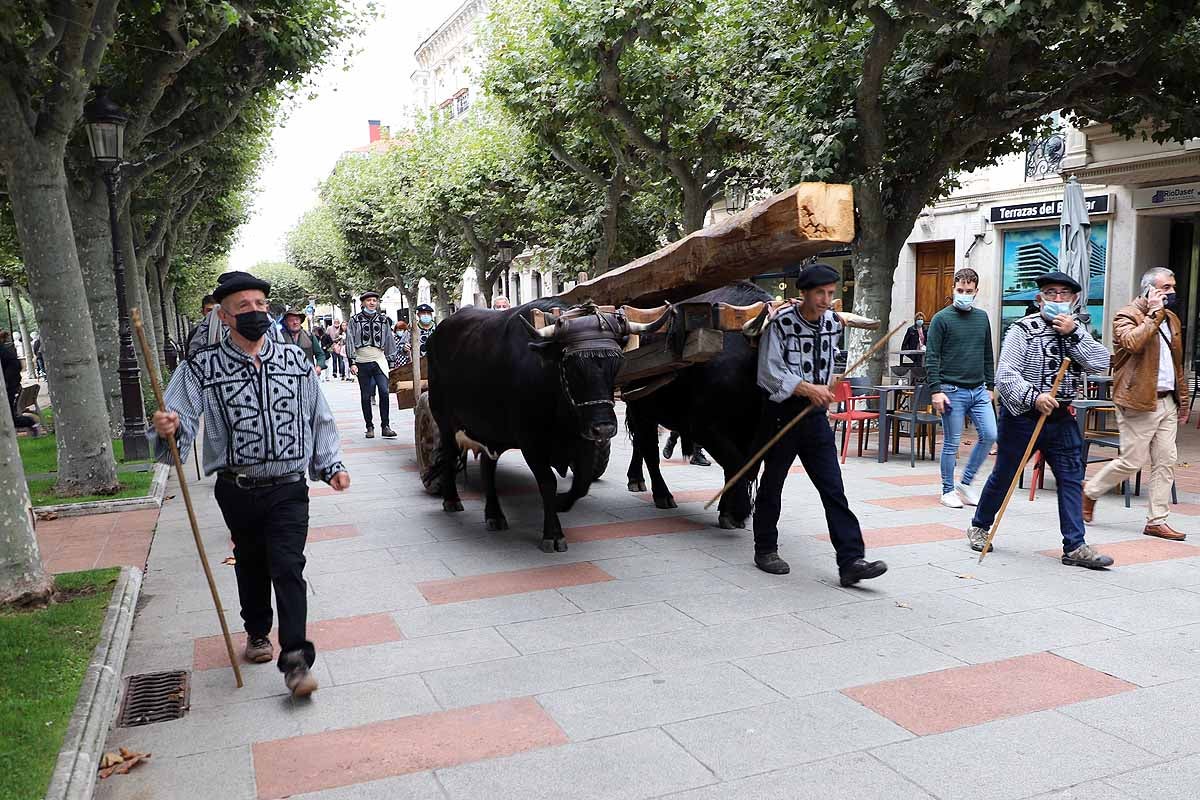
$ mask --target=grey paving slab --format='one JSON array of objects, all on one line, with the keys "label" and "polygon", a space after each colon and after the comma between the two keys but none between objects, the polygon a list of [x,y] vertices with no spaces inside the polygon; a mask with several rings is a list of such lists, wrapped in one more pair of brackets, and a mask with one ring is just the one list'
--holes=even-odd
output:
[{"label": "grey paving slab", "polygon": [[1200,755],[1143,768],[1108,778],[1108,783],[1137,800],[1194,800],[1200,792]]},{"label": "grey paving slab", "polygon": [[780,695],[731,664],[723,663],[657,673],[601,684],[570,689],[539,695],[538,700],[573,741],[596,738],[730,710],[752,707],[780,700]]},{"label": "grey paving slab", "polygon": [[1055,653],[1085,665],[1142,686],[1151,686],[1200,676],[1200,624],[1143,634],[1131,635],[1109,641],[1055,649]]},{"label": "grey paving slab", "polygon": [[421,672],[444,667],[461,665],[510,657],[518,653],[493,629],[488,628],[436,635],[328,652],[323,656],[335,683],[344,684]]},{"label": "grey paving slab", "polygon": [[682,549],[659,553],[595,560],[595,564],[609,574],[618,579],[631,579],[724,566],[723,561],[699,549]]},{"label": "grey paving slab", "polygon": [[456,556],[449,554],[439,556],[456,575],[467,576],[488,573],[622,557],[646,553],[646,549],[631,539],[618,539],[571,543],[566,553],[543,554],[537,547],[541,537],[539,532],[532,532],[512,550],[505,550],[496,554],[488,553],[477,555]]},{"label": "grey paving slab", "polygon": [[566,598],[585,611],[593,611],[684,597],[739,592],[739,588],[705,570],[695,570],[687,572],[626,580],[618,580],[563,588],[559,590]]},{"label": "grey paving slab", "polygon": [[615,680],[653,672],[652,668],[626,648],[615,642],[510,658],[487,663],[438,670],[425,673],[423,677],[437,699],[446,707],[460,707]]},{"label": "grey paving slab", "polygon": [[1062,707],[1060,711],[1065,714],[1163,757],[1175,758],[1200,752],[1200,686],[1200,679],[1190,679]]},{"label": "grey paving slab", "polygon": [[527,654],[674,631],[699,629],[701,624],[665,603],[657,602],[584,613],[551,619],[532,620],[498,627],[497,631],[520,652]]},{"label": "grey paving slab", "polygon": [[478,800],[482,798],[519,798],[526,800],[640,800],[705,785],[714,782],[713,775],[660,730],[653,729],[577,743],[437,771],[437,776],[451,800]]},{"label": "grey paving slab", "polygon": [[963,587],[949,591],[948,595],[975,603],[998,612],[1009,613],[1045,608],[1062,608],[1072,603],[1130,595],[1131,591],[1115,585],[1107,585],[1082,575],[1068,575],[1049,580],[1043,577],[1028,578]]},{"label": "grey paving slab", "polygon": [[394,612],[393,617],[406,637],[412,638],[532,620],[580,614],[580,609],[554,590],[521,594],[423,607]]},{"label": "grey paving slab", "polygon": [[810,624],[830,632],[843,639],[858,639],[925,628],[937,625],[994,616],[996,612],[954,596],[947,592],[933,592],[883,598],[800,612],[796,615]]},{"label": "grey paving slab", "polygon": [[670,795],[663,800],[830,800],[834,798],[852,798],[856,800],[934,800],[932,796],[868,754],[851,753],[815,763],[773,771],[746,778],[727,781],[711,786]]},{"label": "grey paving slab", "polygon": [[883,762],[943,800],[1015,800],[1152,764],[1158,759],[1150,753],[1051,710],[883,746],[871,752]]},{"label": "grey paving slab", "polygon": [[1180,587],[1200,587],[1200,559],[1188,558],[1129,565],[1122,565],[1119,569],[1090,573],[1089,578],[1095,581],[1139,591],[1152,591],[1165,588]]},{"label": "grey paving slab", "polygon": [[743,777],[771,768],[800,764],[903,740],[912,736],[907,731],[839,693],[824,693],[745,710],[720,713],[664,727],[688,751],[723,779]]},{"label": "grey paving slab", "polygon": [[315,693],[306,701],[295,701],[298,712],[296,716],[302,733],[307,734],[368,724],[374,722],[437,711],[441,708],[418,675],[405,675],[352,684],[327,686]]},{"label": "grey paving slab", "polygon": [[737,622],[672,633],[638,637],[624,641],[624,645],[649,663],[660,669],[676,669],[837,642],[838,637],[787,614],[745,622]]},{"label": "grey paving slab", "polygon": [[421,772],[309,793],[291,795],[289,800],[444,800],[445,796],[432,772]]},{"label": "grey paving slab", "polygon": [[1200,593],[1176,588],[1169,588],[1123,597],[1118,597],[1072,604],[1063,607],[1064,611],[1133,633],[1140,633],[1192,624],[1200,623]]},{"label": "grey paving slab", "polygon": [[1072,787],[1044,794],[1040,794],[1028,800],[1137,800],[1137,799],[1103,781],[1088,781]]},{"label": "grey paving slab", "polygon": [[225,800],[256,800],[257,795],[250,746],[244,745],[179,757],[168,756],[156,750],[152,752],[152,757],[126,774],[97,781],[94,798],[98,800],[115,800],[119,798],[146,798],[150,800],[193,800],[198,797],[198,787],[203,787],[203,796]]},{"label": "grey paving slab", "polygon": [[790,697],[796,697],[960,666],[963,662],[898,635],[885,635],[870,639],[844,642],[743,659],[736,662],[755,677]]},{"label": "grey paving slab", "polygon": [[[232,671],[229,667],[192,671],[190,681],[190,705],[192,710],[202,710],[229,704],[270,697],[285,700],[289,693],[284,681],[284,677],[273,662],[262,664],[240,663],[244,686],[237,689]],[[322,653],[318,653],[318,658],[311,669],[322,688],[332,686],[333,681],[324,663]]]},{"label": "grey paving slab", "polygon": [[712,625],[746,620],[805,610],[855,602],[858,598],[853,594],[839,590],[821,582],[797,576],[794,582],[782,586],[753,590],[736,589],[732,591],[700,597],[673,599],[669,601],[672,606],[707,625]]},{"label": "grey paving slab", "polygon": [[969,663],[981,663],[1084,643],[1101,641],[1127,635],[1124,631],[1056,609],[1038,609],[946,625],[907,633],[911,639]]}]

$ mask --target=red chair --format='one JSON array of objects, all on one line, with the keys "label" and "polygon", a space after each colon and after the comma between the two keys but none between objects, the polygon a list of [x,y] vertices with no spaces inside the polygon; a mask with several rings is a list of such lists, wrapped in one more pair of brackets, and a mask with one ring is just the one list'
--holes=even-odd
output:
[{"label": "red chair", "polygon": [[862,457],[865,439],[869,439],[869,422],[879,418],[879,412],[857,409],[859,403],[880,399],[878,395],[854,395],[854,387],[846,381],[837,382],[834,391],[835,399],[839,405],[839,411],[829,413],[827,418],[844,424],[841,463],[845,463],[851,424],[857,425],[858,433],[858,457]]}]

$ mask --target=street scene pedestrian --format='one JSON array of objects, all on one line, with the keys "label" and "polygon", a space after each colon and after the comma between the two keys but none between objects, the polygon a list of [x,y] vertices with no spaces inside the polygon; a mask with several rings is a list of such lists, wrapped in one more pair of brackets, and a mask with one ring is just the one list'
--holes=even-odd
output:
[{"label": "street scene pedestrian", "polygon": [[1083,486],[1083,521],[1091,523],[1098,500],[1118,485],[1137,476],[1143,468],[1150,467],[1147,518],[1142,534],[1181,542],[1187,536],[1168,524],[1177,453],[1176,439],[1179,426],[1187,423],[1190,409],[1188,381],[1183,364],[1182,322],[1172,309],[1179,307],[1175,274],[1163,266],[1149,269],[1141,279],[1142,293],[1113,317],[1113,397],[1120,436],[1120,453]]},{"label": "street scene pedestrian", "polygon": [[312,364],[318,377],[322,374],[326,366],[327,360],[326,353],[317,334],[304,330],[303,325],[307,315],[303,309],[291,308],[286,311],[283,318],[284,328],[282,336],[285,343],[300,347],[308,361]]},{"label": "street scene pedestrian", "polygon": [[12,337],[9,331],[0,330],[0,370],[3,374],[8,409],[16,428],[35,428],[35,423],[27,417],[21,414],[22,409],[18,408],[18,401],[22,388],[22,371],[21,360],[17,354]]},{"label": "street scene pedestrian", "polygon": [[363,417],[366,426],[365,438],[375,438],[372,399],[377,396],[382,437],[394,438],[398,435],[390,426],[390,401],[388,379],[391,365],[398,361],[399,349],[391,322],[379,309],[379,293],[368,291],[360,295],[361,311],[349,320],[345,342],[346,357],[350,365],[350,373],[358,379]]},{"label": "street scene pedestrian", "polygon": [[905,331],[901,346],[902,351],[906,351],[905,359],[918,367],[924,363],[925,357],[923,353],[927,348],[927,339],[929,332],[926,328],[926,320],[923,312],[918,311],[915,316],[913,324]]},{"label": "street scene pedestrian", "polygon": [[210,294],[204,296],[201,302],[200,315],[200,320],[192,330],[187,339],[185,347],[186,353],[190,356],[203,347],[217,343],[216,335],[225,331],[215,316],[216,299]]},{"label": "street scene pedestrian", "polygon": [[436,328],[436,323],[434,317],[434,310],[432,306],[423,303],[417,306],[416,310],[417,314],[417,334],[419,342],[419,357],[424,359],[427,355],[427,343],[429,338]]}]

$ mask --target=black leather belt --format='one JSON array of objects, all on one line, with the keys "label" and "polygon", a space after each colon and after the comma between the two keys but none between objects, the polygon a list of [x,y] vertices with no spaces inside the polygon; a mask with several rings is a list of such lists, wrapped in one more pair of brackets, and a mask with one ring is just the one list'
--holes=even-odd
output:
[{"label": "black leather belt", "polygon": [[1169,396],[1174,396],[1175,392],[1172,390],[1168,391],[1157,391],[1157,399],[1162,399]]},{"label": "black leather belt", "polygon": [[271,487],[299,482],[305,479],[304,473],[300,472],[289,473],[281,476],[253,477],[240,474],[230,471],[221,471],[217,474],[219,479],[234,483],[239,488],[245,489]]}]

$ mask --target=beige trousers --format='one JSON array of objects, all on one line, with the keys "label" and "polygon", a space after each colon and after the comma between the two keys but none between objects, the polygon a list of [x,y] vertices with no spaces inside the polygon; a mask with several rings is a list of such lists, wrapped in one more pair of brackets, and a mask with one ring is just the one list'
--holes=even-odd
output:
[{"label": "beige trousers", "polygon": [[1084,491],[1089,498],[1096,499],[1109,491],[1126,479],[1132,480],[1138,471],[1150,463],[1148,524],[1164,523],[1168,516],[1171,487],[1174,479],[1174,468],[1177,461],[1176,439],[1179,421],[1177,401],[1172,395],[1157,400],[1156,410],[1145,412],[1116,408],[1121,448],[1120,456],[1112,461],[1085,484]]}]

